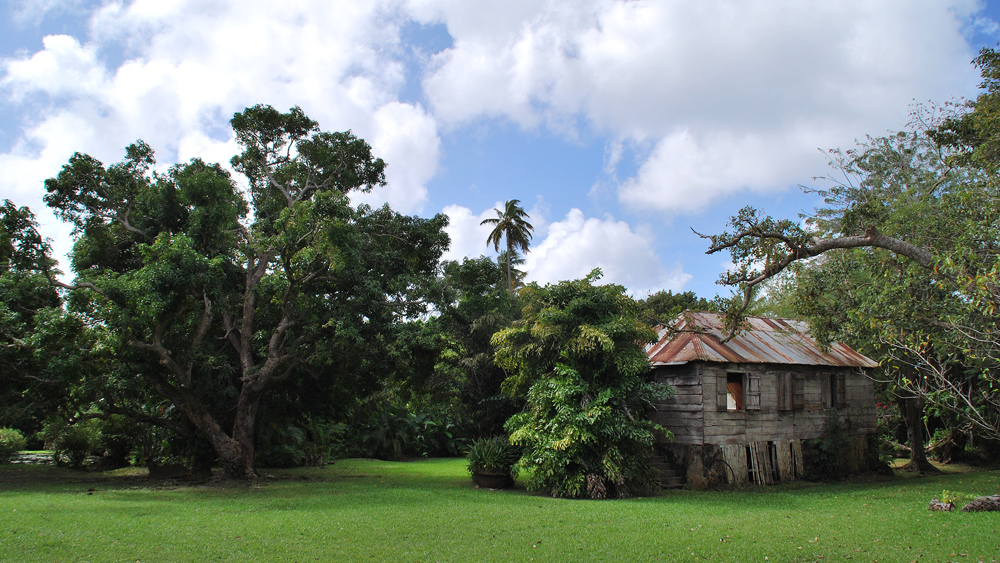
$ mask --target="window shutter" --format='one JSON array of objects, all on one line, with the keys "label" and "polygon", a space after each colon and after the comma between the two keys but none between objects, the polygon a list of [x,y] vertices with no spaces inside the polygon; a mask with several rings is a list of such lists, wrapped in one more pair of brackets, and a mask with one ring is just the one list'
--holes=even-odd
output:
[{"label": "window shutter", "polygon": [[846,406],[846,375],[842,372],[836,375],[836,405],[838,408]]},{"label": "window shutter", "polygon": [[749,373],[746,376],[745,402],[746,402],[745,408],[748,410],[760,410],[761,407],[760,402],[760,378],[759,374]]},{"label": "window shutter", "polygon": [[804,409],[805,402],[804,397],[804,383],[805,375],[800,372],[792,373],[792,405],[794,410],[799,410]]},{"label": "window shutter", "polygon": [[793,410],[794,406],[793,375],[791,372],[779,373],[777,378],[778,386],[778,403],[777,407],[779,411],[788,411]]},{"label": "window shutter", "polygon": [[721,372],[716,379],[717,381],[717,411],[727,411],[727,372]]}]

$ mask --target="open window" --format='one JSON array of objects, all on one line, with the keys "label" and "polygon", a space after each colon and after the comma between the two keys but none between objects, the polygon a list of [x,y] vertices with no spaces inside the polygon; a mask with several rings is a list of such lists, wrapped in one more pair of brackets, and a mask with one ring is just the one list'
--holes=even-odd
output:
[{"label": "open window", "polygon": [[744,377],[744,373],[727,373],[726,386],[726,410],[731,411],[744,410],[745,404],[743,383]]},{"label": "open window", "polygon": [[760,410],[760,379],[759,374],[736,372],[726,373],[724,382],[720,377],[719,396],[719,410],[731,411],[754,410]]}]

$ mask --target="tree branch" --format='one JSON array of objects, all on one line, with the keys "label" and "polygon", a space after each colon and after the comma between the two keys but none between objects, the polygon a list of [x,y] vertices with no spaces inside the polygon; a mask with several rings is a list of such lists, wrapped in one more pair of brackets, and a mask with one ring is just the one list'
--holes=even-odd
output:
[{"label": "tree branch", "polygon": [[[752,300],[754,287],[779,274],[794,262],[815,257],[832,250],[858,248],[879,248],[887,250],[895,254],[909,258],[925,269],[934,269],[937,264],[933,254],[928,250],[900,239],[883,235],[874,227],[868,227],[864,235],[858,235],[816,239],[810,244],[802,244],[782,231],[762,229],[755,223],[750,223],[743,230],[732,235],[710,236],[691,230],[700,237],[710,240],[712,244],[706,254],[713,254],[723,250],[734,249],[748,238],[763,242],[775,241],[785,246],[786,253],[775,261],[768,260],[760,271],[729,278],[729,285],[739,285],[743,293],[742,303],[734,318],[742,319]],[[733,327],[722,341],[727,342],[737,333],[738,323],[734,323]]]}]

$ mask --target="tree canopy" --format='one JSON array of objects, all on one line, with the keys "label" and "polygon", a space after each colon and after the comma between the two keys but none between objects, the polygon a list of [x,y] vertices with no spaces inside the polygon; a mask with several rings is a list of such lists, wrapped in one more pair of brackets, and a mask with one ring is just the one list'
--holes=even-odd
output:
[{"label": "tree canopy", "polygon": [[529,472],[528,488],[560,497],[619,498],[647,492],[655,485],[656,476],[648,461],[656,430],[663,431],[645,416],[652,403],[670,395],[668,387],[648,382],[649,366],[643,345],[656,340],[656,332],[638,320],[638,306],[619,285],[594,285],[601,272],[595,269],[587,278],[541,287],[533,283],[522,290],[523,317],[493,336],[497,362],[511,373],[503,385],[510,394],[526,393],[527,406],[507,422],[511,442],[525,447],[519,466]]},{"label": "tree canopy", "polygon": [[47,185],[46,203],[74,226],[73,283],[52,282],[74,291],[72,302],[87,317],[111,330],[118,353],[138,365],[137,377],[178,409],[211,444],[230,476],[254,477],[255,419],[267,394],[285,383],[311,378],[333,386],[365,385],[387,356],[378,348],[388,343],[395,321],[425,312],[423,293],[448,242],[443,214],[430,219],[402,216],[387,207],[352,206],[348,195],[383,185],[385,162],[372,156],[369,145],[349,132],[325,133],[297,107],[285,113],[260,104],[235,115],[231,122],[243,152],[232,159],[232,166],[250,181],[244,192],[222,167],[195,159],[161,174],[151,173],[153,150],[140,141],[128,147],[124,161],[106,167],[90,156],[77,153]]},{"label": "tree canopy", "polygon": [[985,50],[977,61],[984,73],[984,93],[970,105],[917,109],[910,130],[865,140],[852,150],[830,152],[836,175],[829,178],[832,187],[819,190],[826,203],[803,222],[775,219],[754,208],[745,208],[730,221],[731,230],[710,237],[709,253],[729,251],[737,268],[723,276],[720,282],[740,288],[742,295],[728,315],[734,331],[757,288],[796,264],[797,304],[820,340],[841,339],[880,359],[897,393],[949,413],[988,437],[1000,438],[1000,383],[996,369],[1000,342],[996,313],[1000,304],[997,276],[1000,271],[1000,194],[993,154],[996,129],[993,117],[998,92],[994,86],[999,59],[992,50]]}]

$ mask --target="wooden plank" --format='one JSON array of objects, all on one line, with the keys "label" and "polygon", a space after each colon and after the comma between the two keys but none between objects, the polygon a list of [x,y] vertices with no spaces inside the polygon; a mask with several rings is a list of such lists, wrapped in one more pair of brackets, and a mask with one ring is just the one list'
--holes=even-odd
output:
[{"label": "wooden plank", "polygon": [[761,442],[761,452],[764,458],[765,476],[766,484],[775,484],[776,465],[775,452],[771,442]]},{"label": "wooden plank", "polygon": [[795,475],[798,476],[802,474],[804,470],[804,466],[802,446],[800,439],[792,442],[792,452],[795,469],[794,470]]},{"label": "wooden plank", "polygon": [[703,414],[702,410],[692,406],[681,408],[666,408],[655,410],[653,417],[657,419],[665,417],[679,421],[699,422],[703,420]]},{"label": "wooden plank", "polygon": [[779,479],[783,482],[788,482],[794,480],[792,468],[792,447],[790,441],[776,441]]},{"label": "wooden plank", "polygon": [[761,478],[759,464],[759,459],[756,442],[751,442],[748,444],[749,448],[749,467],[748,467],[751,480],[755,484],[761,484]]},{"label": "wooden plank", "polygon": [[657,377],[657,381],[665,383],[674,386],[701,386],[701,377],[697,374],[684,374],[682,375],[670,375]]},{"label": "wooden plank", "polygon": [[682,437],[686,439],[690,438],[700,442],[704,442],[704,434],[699,428],[679,427],[672,428],[665,425],[663,427],[670,432],[677,438]]},{"label": "wooden plank", "polygon": [[683,405],[679,406],[658,408],[655,412],[676,415],[680,418],[695,420],[703,420],[703,410],[697,405]]},{"label": "wooden plank", "polygon": [[690,404],[702,405],[702,395],[699,394],[695,395],[676,395],[658,404],[672,405],[679,404],[687,405]]},{"label": "wooden plank", "polygon": [[745,444],[723,444],[719,446],[722,453],[723,459],[732,471],[728,474],[727,479],[731,479],[731,484],[741,485],[746,483],[748,479],[746,448]]}]

